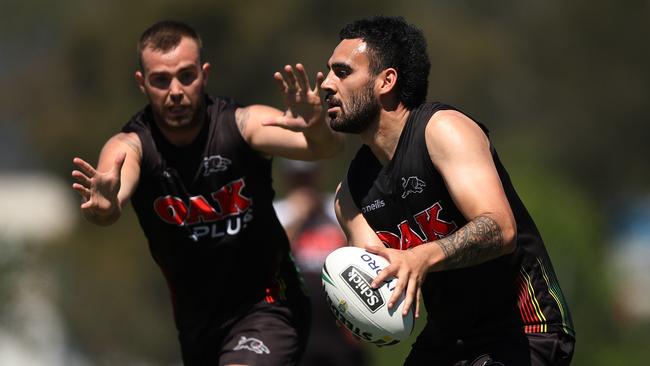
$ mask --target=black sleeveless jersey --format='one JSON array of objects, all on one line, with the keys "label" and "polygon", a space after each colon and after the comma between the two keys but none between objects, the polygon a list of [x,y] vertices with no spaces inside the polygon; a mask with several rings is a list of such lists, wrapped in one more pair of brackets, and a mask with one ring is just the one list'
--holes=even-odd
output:
[{"label": "black sleeveless jersey", "polygon": [[172,294],[176,324],[180,331],[196,332],[197,328],[221,325],[251,305],[260,301],[274,302],[302,295],[299,278],[290,256],[288,240],[272,206],[273,194],[271,173],[271,161],[259,156],[243,139],[236,125],[235,111],[238,106],[232,99],[206,97],[206,123],[195,141],[187,147],[175,147],[165,139],[155,123],[149,106],[138,113],[123,127],[122,132],[135,132],[141,141],[143,153],[139,183],[131,200],[140,223],[148,240],[151,254],[162,270]]},{"label": "black sleeveless jersey", "polygon": [[[507,331],[520,332],[563,332],[573,335],[572,321],[549,258],[538,230],[516,193],[492,145],[491,153],[517,223],[517,248],[514,253],[468,268],[428,273],[422,287],[422,293],[428,316],[427,324],[421,336],[423,340],[441,340],[494,334]],[[425,140],[425,127],[435,111],[455,108],[439,103],[427,103],[411,111],[400,137],[393,159],[383,167],[367,145],[362,146],[349,167],[347,179],[353,199],[369,224],[386,246],[403,250],[447,236],[466,224],[467,220],[455,205],[440,174],[431,162]],[[488,130],[479,124],[487,135]]]}]

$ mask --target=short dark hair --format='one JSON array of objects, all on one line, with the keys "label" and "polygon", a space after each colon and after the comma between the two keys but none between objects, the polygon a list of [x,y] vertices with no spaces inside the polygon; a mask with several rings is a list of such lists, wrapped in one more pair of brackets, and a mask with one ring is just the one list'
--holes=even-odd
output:
[{"label": "short dark hair", "polygon": [[183,37],[191,38],[197,43],[200,57],[202,56],[202,41],[198,33],[190,26],[178,21],[166,20],[155,23],[143,32],[137,44],[137,54],[140,66],[142,69],[142,52],[148,47],[158,51],[166,52],[173,49],[179,45]]},{"label": "short dark hair", "polygon": [[423,103],[427,94],[430,63],[427,51],[426,41],[421,30],[409,24],[401,17],[376,16],[355,21],[342,28],[339,34],[341,40],[361,38],[367,45],[370,65],[370,70],[375,76],[387,68],[394,68],[398,71],[397,88],[399,99],[407,108],[411,109]]}]

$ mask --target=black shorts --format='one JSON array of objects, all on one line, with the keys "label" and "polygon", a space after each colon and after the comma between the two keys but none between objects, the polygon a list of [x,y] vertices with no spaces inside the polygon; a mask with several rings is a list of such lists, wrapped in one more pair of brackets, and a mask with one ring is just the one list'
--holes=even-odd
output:
[{"label": "black shorts", "polygon": [[279,302],[270,304],[263,301],[254,305],[244,314],[232,322],[218,330],[217,335],[210,337],[204,337],[200,342],[196,337],[193,341],[181,339],[181,344],[184,366],[226,365],[235,364],[270,366],[278,366],[297,365],[305,349],[310,327],[310,310],[308,302],[301,306],[289,306]]},{"label": "black shorts", "polygon": [[405,366],[432,365],[467,366],[565,366],[570,364],[573,354],[575,340],[570,336],[563,333],[534,333],[530,334],[478,340],[457,340],[444,345],[439,345],[431,347],[419,346],[414,346],[404,364]]}]

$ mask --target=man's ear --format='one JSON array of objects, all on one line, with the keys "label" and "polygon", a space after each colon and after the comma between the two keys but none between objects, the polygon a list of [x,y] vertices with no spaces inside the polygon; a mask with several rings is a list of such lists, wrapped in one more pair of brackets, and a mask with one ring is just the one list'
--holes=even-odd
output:
[{"label": "man's ear", "polygon": [[206,63],[203,64],[201,69],[203,78],[203,87],[205,88],[207,85],[208,80],[210,72],[211,66],[210,64],[206,62]]},{"label": "man's ear", "polygon": [[135,72],[135,78],[139,88],[143,94],[147,94],[145,92],[145,85],[144,87],[145,79],[143,73],[139,70]]},{"label": "man's ear", "polygon": [[390,93],[396,87],[398,75],[397,77],[397,71],[393,68],[387,68],[381,72],[378,78],[379,94],[384,95]]}]

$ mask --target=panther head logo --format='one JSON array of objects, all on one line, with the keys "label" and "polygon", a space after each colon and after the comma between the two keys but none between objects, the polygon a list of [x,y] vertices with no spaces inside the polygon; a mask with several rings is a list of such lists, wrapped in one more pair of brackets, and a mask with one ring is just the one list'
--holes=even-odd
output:
[{"label": "panther head logo", "polygon": [[407,178],[402,177],[402,186],[404,190],[402,196],[401,196],[404,200],[407,196],[412,193],[421,193],[426,185],[424,181],[421,180],[415,176],[411,176]]},{"label": "panther head logo", "polygon": [[220,155],[214,155],[209,157],[204,157],[203,162],[203,175],[207,176],[213,173],[220,172],[227,170],[229,165],[231,164],[231,160],[223,157]]},{"label": "panther head logo", "polygon": [[258,339],[253,337],[249,337],[241,336],[237,346],[235,346],[233,350],[238,350],[245,349],[254,352],[258,354],[270,354],[270,350],[262,341]]}]

